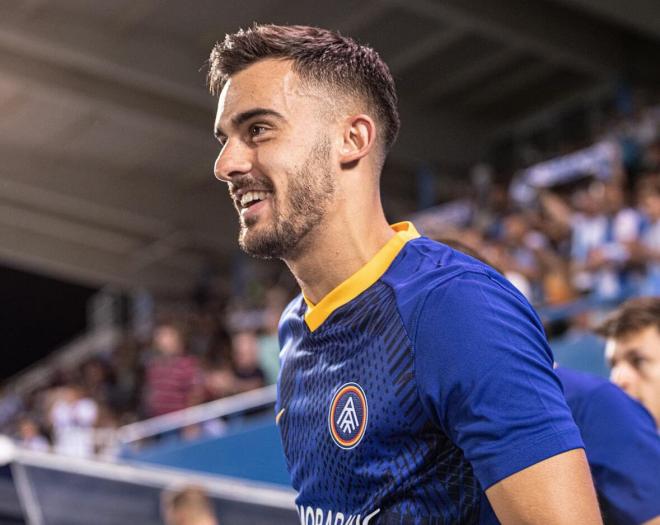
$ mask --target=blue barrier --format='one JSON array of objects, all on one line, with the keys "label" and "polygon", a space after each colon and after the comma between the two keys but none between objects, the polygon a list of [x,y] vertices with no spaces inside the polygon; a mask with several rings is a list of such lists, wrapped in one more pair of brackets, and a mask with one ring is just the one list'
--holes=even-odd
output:
[{"label": "blue barrier", "polygon": [[124,450],[121,457],[128,461],[136,461],[207,473],[240,478],[254,481],[272,483],[289,487],[290,483],[278,430],[271,415],[252,421],[232,430],[223,436],[202,438],[192,441],[185,441],[179,438],[166,440],[139,451]]}]

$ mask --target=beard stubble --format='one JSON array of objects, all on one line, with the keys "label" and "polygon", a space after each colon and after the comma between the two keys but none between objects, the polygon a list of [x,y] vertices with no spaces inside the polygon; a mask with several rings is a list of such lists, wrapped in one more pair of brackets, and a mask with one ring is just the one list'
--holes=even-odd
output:
[{"label": "beard stubble", "polygon": [[315,144],[301,166],[289,173],[285,212],[281,209],[275,198],[271,198],[272,214],[269,223],[256,228],[257,221],[253,224],[247,224],[242,221],[239,236],[239,246],[247,253],[255,257],[267,259],[276,258],[291,258],[299,249],[303,241],[322,221],[326,214],[335,192],[335,186],[330,167],[330,143],[328,138],[324,137]]}]

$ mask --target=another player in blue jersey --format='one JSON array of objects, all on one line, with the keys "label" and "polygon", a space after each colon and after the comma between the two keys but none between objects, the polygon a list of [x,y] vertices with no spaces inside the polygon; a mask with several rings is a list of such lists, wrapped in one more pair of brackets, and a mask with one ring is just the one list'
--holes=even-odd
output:
[{"label": "another player in blue jersey", "polygon": [[309,27],[257,26],[226,37],[211,53],[209,80],[212,91],[219,94],[215,133],[222,147],[215,164],[216,177],[226,182],[240,217],[240,246],[251,255],[283,258],[300,284],[303,293],[287,307],[280,324],[282,367],[278,384],[277,419],[303,525],[516,523],[561,524],[602,523],[581,439],[562,394],[539,318],[518,291],[490,267],[419,235],[411,223],[388,225],[381,206],[379,179],[384,160],[397,135],[399,126],[395,88],[390,71],[373,50],[331,31]]},{"label": "another player in blue jersey", "polygon": [[587,455],[606,523],[620,525],[660,525],[660,439],[652,416],[642,405],[631,399],[615,385],[603,379],[580,372],[559,368],[557,373],[563,384],[565,395],[586,446]]},{"label": "another player in blue jersey", "polygon": [[[660,428],[660,297],[640,297],[624,302],[596,331],[607,339],[606,355],[611,368],[611,380],[646,408],[656,430],[656,439],[660,440],[657,433]],[[635,523],[654,516],[648,525],[660,525],[660,466],[649,458],[648,444],[638,443],[642,439],[641,430],[637,428],[638,434],[628,446],[636,455],[635,465],[626,464],[609,470],[621,473],[618,478],[608,474],[607,479],[613,486],[610,494],[619,493],[620,512],[631,517],[626,521],[621,517],[621,523]],[[625,437],[631,431],[614,427],[609,431]],[[625,476],[631,471],[635,473],[635,481],[625,480]],[[634,486],[634,490],[624,490],[621,482],[622,478],[628,487]],[[614,438],[607,441],[610,451],[617,447],[613,447]],[[622,454],[611,460],[614,468]],[[585,441],[589,447],[589,440],[585,434]],[[595,475],[595,481],[599,483],[599,476]]]}]

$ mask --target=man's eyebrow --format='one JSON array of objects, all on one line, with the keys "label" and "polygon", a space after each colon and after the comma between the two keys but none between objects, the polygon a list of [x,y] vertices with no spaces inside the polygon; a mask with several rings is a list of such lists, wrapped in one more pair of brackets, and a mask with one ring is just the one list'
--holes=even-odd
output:
[{"label": "man's eyebrow", "polygon": [[266,116],[271,116],[276,118],[280,120],[285,120],[284,116],[278,112],[274,110],[266,108],[254,108],[240,113],[232,118],[232,124],[237,127],[249,120],[255,117]]},{"label": "man's eyebrow", "polygon": [[[247,110],[236,115],[231,119],[232,127],[238,127],[247,121],[255,117],[267,116],[271,116],[281,120],[285,120],[284,116],[278,112],[272,109],[258,107],[253,109]],[[221,128],[217,127],[214,130],[214,134],[216,138],[224,137],[226,135]]]}]

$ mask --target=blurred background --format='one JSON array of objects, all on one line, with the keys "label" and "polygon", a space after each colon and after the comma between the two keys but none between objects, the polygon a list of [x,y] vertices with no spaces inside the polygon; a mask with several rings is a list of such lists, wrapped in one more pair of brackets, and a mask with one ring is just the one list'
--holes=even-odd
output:
[{"label": "blurred background", "polygon": [[205,90],[205,62],[215,41],[253,22],[317,25],[336,29],[374,47],[390,66],[399,90],[402,132],[383,172],[383,198],[389,221],[412,220],[425,235],[450,243],[458,239],[503,272],[539,310],[558,363],[607,377],[602,342],[590,333],[593,325],[628,296],[660,294],[660,53],[660,4],[652,0],[343,0],[321,4],[299,0],[194,1],[122,0],[5,0],[0,3],[0,341],[1,356],[0,445],[0,523],[163,523],[177,504],[216,514],[221,523],[291,523],[297,519],[272,412],[278,363],[277,321],[284,306],[297,293],[295,283],[282,263],[252,260],[237,249],[237,216],[223,186],[211,175],[217,148],[212,129],[216,101]]}]

